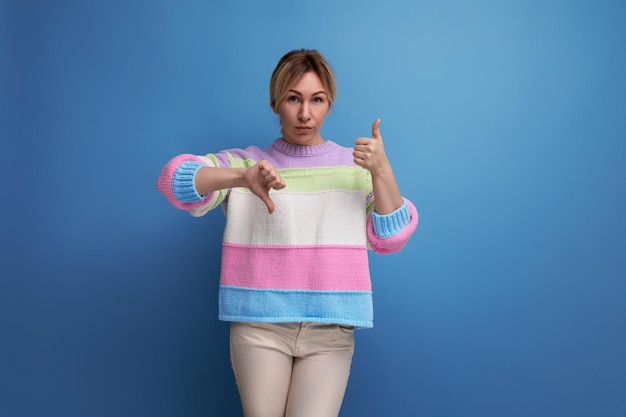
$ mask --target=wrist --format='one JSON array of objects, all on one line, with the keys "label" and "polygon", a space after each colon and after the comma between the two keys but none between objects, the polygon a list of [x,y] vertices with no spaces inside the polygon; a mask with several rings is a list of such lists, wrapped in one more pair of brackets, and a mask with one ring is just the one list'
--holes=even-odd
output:
[{"label": "wrist", "polygon": [[390,165],[387,164],[386,166],[382,166],[377,168],[370,171],[372,178],[376,178],[381,180],[392,179],[394,178],[394,175]]},{"label": "wrist", "polygon": [[247,178],[246,173],[249,168],[232,168],[234,173],[234,182],[235,182],[234,186],[236,187],[240,187],[249,188],[249,184]]}]

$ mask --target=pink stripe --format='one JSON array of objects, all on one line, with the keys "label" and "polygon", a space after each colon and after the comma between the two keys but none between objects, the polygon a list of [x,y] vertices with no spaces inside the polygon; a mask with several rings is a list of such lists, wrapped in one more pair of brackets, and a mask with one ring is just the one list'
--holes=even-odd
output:
[{"label": "pink stripe", "polygon": [[223,248],[222,271],[220,281],[222,285],[263,289],[335,290],[339,291],[371,291],[367,253],[366,247],[342,247],[336,246],[314,247],[244,246],[224,243]]},{"label": "pink stripe", "polygon": [[157,181],[157,188],[174,207],[183,210],[189,210],[201,207],[214,195],[211,193],[202,200],[198,202],[190,203],[184,203],[179,201],[175,196],[172,186],[174,175],[179,166],[188,161],[195,161],[201,163],[205,163],[202,159],[197,156],[190,154],[182,154],[173,158],[165,165],[160,174]]},{"label": "pink stripe", "polygon": [[377,236],[374,232],[371,216],[368,220],[367,231],[368,239],[373,250],[379,254],[391,254],[399,251],[404,247],[415,230],[418,223],[418,214],[416,208],[410,201],[406,200],[410,210],[411,216],[411,221],[401,232],[389,238],[383,239]]}]

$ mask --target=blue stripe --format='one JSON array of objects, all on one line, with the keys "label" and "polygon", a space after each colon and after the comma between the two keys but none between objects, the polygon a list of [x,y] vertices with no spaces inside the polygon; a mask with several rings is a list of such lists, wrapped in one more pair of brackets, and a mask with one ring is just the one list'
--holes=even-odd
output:
[{"label": "blue stripe", "polygon": [[186,161],[177,168],[174,175],[172,186],[175,197],[181,202],[186,203],[191,203],[200,201],[205,197],[198,194],[195,185],[195,177],[199,169],[206,165],[193,161]]},{"label": "blue stripe", "polygon": [[411,223],[411,216],[410,209],[405,199],[403,204],[400,208],[389,214],[381,215],[373,211],[372,214],[373,226],[375,234],[381,238],[384,239],[392,237],[399,233]]},{"label": "blue stripe", "polygon": [[219,319],[224,321],[247,322],[313,322],[338,324],[366,328],[373,327],[373,308],[371,292],[331,291],[309,291],[249,289],[222,285],[219,292]]}]

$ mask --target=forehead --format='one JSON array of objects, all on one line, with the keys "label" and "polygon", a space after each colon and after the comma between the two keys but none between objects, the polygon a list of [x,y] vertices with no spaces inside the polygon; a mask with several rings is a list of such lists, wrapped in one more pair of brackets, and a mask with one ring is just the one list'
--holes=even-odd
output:
[{"label": "forehead", "polygon": [[295,83],[291,89],[297,92],[302,93],[314,94],[320,92],[326,93],[326,90],[319,76],[315,72],[311,71],[306,73]]}]

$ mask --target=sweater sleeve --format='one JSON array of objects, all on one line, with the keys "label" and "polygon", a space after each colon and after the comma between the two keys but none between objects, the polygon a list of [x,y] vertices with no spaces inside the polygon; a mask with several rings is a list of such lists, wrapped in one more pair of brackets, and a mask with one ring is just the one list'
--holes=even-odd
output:
[{"label": "sweater sleeve", "polygon": [[367,228],[367,234],[369,243],[373,251],[380,254],[391,254],[399,251],[404,247],[415,230],[418,223],[418,214],[416,208],[408,199],[404,199],[404,203],[398,210],[386,215],[380,215],[373,211],[368,221]]},{"label": "sweater sleeve", "polygon": [[195,187],[195,177],[199,169],[206,166],[216,166],[211,160],[205,157],[188,154],[177,155],[165,165],[160,174],[157,181],[157,188],[166,199],[175,207],[182,210],[188,210],[192,215],[196,216],[205,214],[216,205],[217,192],[213,192],[206,195],[199,195]]}]

